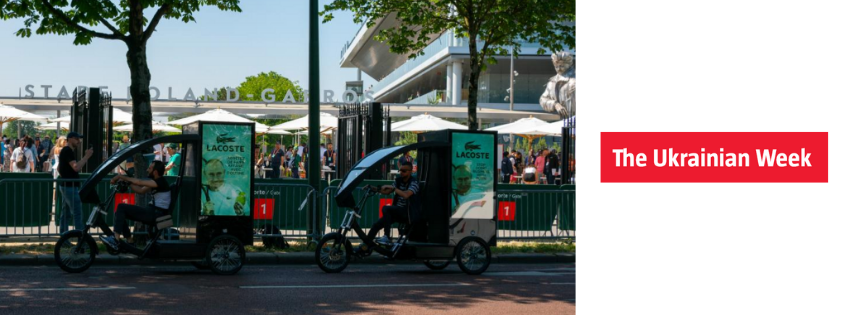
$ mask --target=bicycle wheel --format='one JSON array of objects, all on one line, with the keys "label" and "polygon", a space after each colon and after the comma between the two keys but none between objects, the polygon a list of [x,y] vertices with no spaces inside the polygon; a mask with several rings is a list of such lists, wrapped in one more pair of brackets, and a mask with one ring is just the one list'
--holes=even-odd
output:
[{"label": "bicycle wheel", "polygon": [[206,261],[213,273],[221,275],[232,275],[237,273],[243,267],[245,260],[245,250],[243,244],[235,237],[231,235],[220,235],[212,240],[208,246],[206,258]]},{"label": "bicycle wheel", "polygon": [[328,273],[338,273],[344,270],[351,260],[352,254],[352,244],[347,239],[343,245],[342,243],[344,238],[342,234],[334,232],[325,235],[318,243],[315,253],[315,260],[318,266],[324,271]]},{"label": "bicycle wheel", "polygon": [[78,273],[87,270],[93,263],[96,256],[97,246],[93,238],[87,235],[85,237],[81,231],[71,231],[62,235],[55,245],[54,250],[54,257],[56,262],[62,270],[71,273]]},{"label": "bicycle wheel", "polygon": [[468,237],[461,240],[461,241],[456,248],[457,254],[457,262],[462,271],[471,275],[478,275],[484,272],[489,266],[491,259],[491,252],[489,247],[485,241],[478,237]]}]

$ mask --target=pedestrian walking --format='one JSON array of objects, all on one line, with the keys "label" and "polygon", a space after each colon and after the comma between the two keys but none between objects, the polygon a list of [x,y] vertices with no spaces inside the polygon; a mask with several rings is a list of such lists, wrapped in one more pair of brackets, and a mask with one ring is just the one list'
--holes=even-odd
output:
[{"label": "pedestrian walking", "polygon": [[554,151],[544,150],[546,159],[545,164],[544,170],[548,185],[549,184],[555,184],[555,174],[554,174],[559,167],[559,161],[557,155]]},{"label": "pedestrian walking", "polygon": [[63,181],[59,183],[60,189],[62,196],[62,212],[60,218],[60,233],[65,233],[68,229],[68,216],[73,214],[75,228],[80,230],[83,226],[82,211],[82,204],[79,195],[80,184],[77,180],[79,177],[79,173],[87,163],[93,152],[92,148],[87,149],[82,157],[78,162],[76,152],[82,149],[81,144],[82,135],[76,132],[70,132],[66,137],[68,145],[60,150],[59,163],[58,169],[60,177]]},{"label": "pedestrian walking", "polygon": [[12,167],[12,172],[19,173],[30,173],[34,171],[34,156],[32,153],[32,151],[27,148],[27,142],[20,139],[18,148],[13,151],[11,159],[13,164]]},{"label": "pedestrian walking", "polygon": [[500,169],[502,176],[502,183],[507,184],[510,182],[513,171],[513,166],[510,158],[509,157],[509,152],[504,150],[503,154]]},{"label": "pedestrian walking", "polygon": [[535,159],[534,165],[537,171],[537,175],[538,179],[542,181],[545,180],[544,175],[545,158],[543,154],[543,152],[538,152],[538,153]]}]

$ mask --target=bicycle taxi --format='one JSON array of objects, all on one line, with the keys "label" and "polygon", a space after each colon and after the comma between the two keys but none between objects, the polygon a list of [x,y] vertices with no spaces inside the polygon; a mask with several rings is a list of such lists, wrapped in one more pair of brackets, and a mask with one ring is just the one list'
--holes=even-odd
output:
[{"label": "bicycle taxi", "polygon": [[[108,194],[103,200],[98,192],[97,186],[124,161],[138,153],[147,152],[156,144],[169,143],[179,144],[181,157],[178,175],[171,185],[171,200],[166,215],[158,217],[155,225],[145,228],[142,234],[147,235],[147,243],[133,245],[121,242],[119,251],[105,245],[109,254],[116,255],[125,253],[134,255],[140,259],[149,259],[173,261],[188,261],[200,269],[210,269],[217,274],[236,274],[246,262],[244,244],[252,244],[254,232],[252,226],[253,177],[251,171],[254,140],[254,124],[209,122],[200,121],[183,127],[183,134],[159,137],[133,144],[109,158],[93,172],[80,188],[81,202],[96,205],[91,212],[84,228],[63,233],[55,245],[54,254],[57,264],[65,271],[74,273],[86,271],[94,262],[99,250],[92,234],[100,221],[106,219],[116,207],[114,203],[117,193],[128,193],[128,184],[120,181],[115,185],[110,185]],[[166,240],[163,232],[170,229],[178,218],[190,232],[194,230],[194,238],[177,240]],[[180,207],[179,219],[173,211],[179,203]],[[235,195],[222,197],[226,191]]]},{"label": "bicycle taxi", "polygon": [[[342,180],[334,199],[339,207],[348,209],[336,230],[323,236],[318,244],[315,254],[315,261],[321,269],[330,273],[342,272],[353,259],[369,256],[374,251],[390,260],[421,260],[431,269],[440,270],[445,268],[455,259],[461,270],[472,275],[482,274],[488,268],[491,258],[490,246],[496,246],[497,225],[496,182],[496,132],[445,130],[418,134],[418,143],[384,148],[373,152],[358,162]],[[377,188],[367,185],[361,186],[362,181],[376,170],[380,170],[387,162],[405,152],[416,150],[418,170],[414,180],[418,180],[422,213],[421,220],[399,225],[397,238],[391,244],[377,244],[367,237],[360,225],[359,220],[364,213],[367,200],[377,194]],[[350,231],[354,231],[356,237],[361,239],[361,244],[357,250],[352,247]],[[361,196],[356,203],[356,192]]]}]

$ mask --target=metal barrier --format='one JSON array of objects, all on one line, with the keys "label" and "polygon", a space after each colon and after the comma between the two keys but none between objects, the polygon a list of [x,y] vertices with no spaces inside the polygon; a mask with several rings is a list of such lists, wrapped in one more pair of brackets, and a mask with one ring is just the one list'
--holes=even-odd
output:
[{"label": "metal barrier", "polygon": [[257,182],[254,186],[254,197],[253,208],[255,236],[282,236],[286,238],[303,238],[308,237],[317,241],[323,234],[321,229],[314,228],[312,233],[308,233],[311,222],[320,222],[323,210],[313,211],[315,217],[311,219],[309,214],[311,209],[317,209],[317,194],[313,188],[305,184]]},{"label": "metal barrier", "polygon": [[[47,173],[2,173],[0,180],[0,218],[0,237],[20,236],[45,237],[56,237],[60,235],[59,221],[63,210],[63,196],[58,187],[61,183],[74,182],[82,183],[85,179],[73,180],[54,179]],[[320,222],[325,210],[317,208],[317,194],[313,188],[306,184],[286,183],[256,183],[254,205],[252,210],[255,218],[253,226],[257,237],[310,238],[315,241],[322,236],[324,230],[320,228],[309,229],[311,222]],[[181,203],[193,201],[183,200],[176,205],[172,215],[176,218],[174,227],[182,238],[195,238],[195,224],[198,218],[198,213],[184,213],[181,208]],[[136,194],[116,194],[116,199],[105,219],[107,224],[114,227],[114,211],[120,203],[133,203]],[[106,177],[96,188],[99,195],[103,199],[111,193],[109,181],[112,177]],[[81,216],[84,224],[95,205],[83,203]],[[75,229],[73,217],[69,211],[68,216],[69,230]],[[317,209],[313,218],[309,217],[310,209]],[[173,183],[175,177],[166,177],[169,182]],[[95,229],[94,233],[99,234],[99,230]]]},{"label": "metal barrier", "polygon": [[[497,192],[498,204],[498,239],[503,240],[548,239],[566,239],[575,240],[575,185],[556,186],[552,185],[523,186],[517,185],[500,185]],[[322,198],[322,208],[327,209],[326,217],[323,221],[328,229],[333,230],[338,228],[346,209],[338,208],[333,200],[333,196],[337,190],[337,186],[330,186],[323,191]],[[367,233],[372,223],[378,220],[381,206],[392,201],[392,195],[377,195],[367,202],[359,220],[363,229]],[[362,183],[361,187],[368,184],[376,186],[393,184],[391,181],[381,181],[369,180]],[[363,191],[358,189],[353,192],[354,196],[357,200],[362,197]]]},{"label": "metal barrier", "polygon": [[[282,237],[292,239],[309,239],[316,241],[328,231],[338,228],[345,210],[337,207],[332,198],[338,187],[333,184],[319,193],[305,182],[255,182],[253,208],[255,237]],[[524,239],[575,239],[576,194],[574,185],[553,186],[549,185],[521,186],[500,184],[498,188],[498,237],[505,240]],[[4,173],[0,178],[0,223],[0,237],[18,236],[53,237],[60,235],[59,221],[62,211],[62,195],[55,186],[70,180],[52,179],[49,174],[30,173],[24,174]],[[191,239],[195,237],[195,223],[198,217],[198,213],[185,213],[179,204],[174,208],[175,226],[182,238]],[[368,202],[360,220],[366,230],[378,219],[381,205],[392,201],[392,195],[377,195]],[[132,203],[133,193],[118,197],[105,219],[111,227],[114,222],[114,212],[119,202]],[[105,197],[110,193],[109,178],[105,178],[96,188],[100,196]],[[86,221],[94,205],[83,204],[82,219]],[[391,184],[390,181],[367,180],[362,183],[376,186]],[[362,190],[355,190],[355,198],[361,198]],[[68,224],[73,226],[73,217],[69,214]],[[316,209],[312,217],[310,209]],[[174,177],[167,177],[173,183]]]}]

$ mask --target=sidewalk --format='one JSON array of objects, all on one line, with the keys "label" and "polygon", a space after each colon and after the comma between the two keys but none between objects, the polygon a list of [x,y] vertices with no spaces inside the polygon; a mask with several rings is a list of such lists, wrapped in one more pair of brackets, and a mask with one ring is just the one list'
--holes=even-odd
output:
[{"label": "sidewalk", "polygon": [[[246,253],[247,265],[273,265],[277,264],[288,265],[310,265],[315,264],[313,252],[269,253]],[[559,254],[504,254],[492,256],[492,264],[524,264],[547,263],[575,263],[575,253],[561,253]],[[45,254],[33,255],[24,254],[10,254],[0,256],[0,266],[32,266],[55,265],[54,255]],[[162,261],[148,259],[140,260],[131,255],[114,256],[107,254],[101,254],[95,260],[94,265],[131,265],[186,264],[186,262]],[[355,263],[382,264],[392,263],[396,264],[419,263],[418,261],[401,260],[395,261],[386,260],[381,255],[373,255],[364,259],[352,261]]]}]

